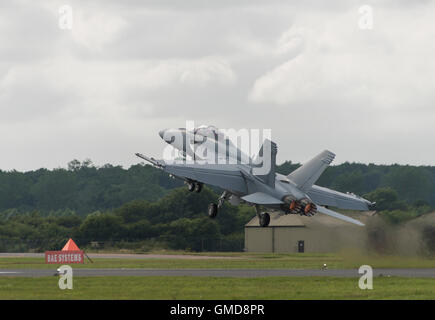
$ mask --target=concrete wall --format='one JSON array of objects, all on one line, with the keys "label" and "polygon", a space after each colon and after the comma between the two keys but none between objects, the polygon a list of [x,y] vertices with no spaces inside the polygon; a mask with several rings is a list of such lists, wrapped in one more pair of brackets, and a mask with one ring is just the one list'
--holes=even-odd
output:
[{"label": "concrete wall", "polygon": [[273,243],[272,241],[273,235],[272,233],[274,228],[249,227],[251,228],[245,228],[245,250],[249,252],[273,252]]},{"label": "concrete wall", "polygon": [[255,227],[245,227],[245,250],[248,252],[266,252],[287,253],[298,252],[298,241],[303,240],[305,247],[305,252],[323,253],[330,252],[336,252],[345,248],[356,248],[364,250],[367,244],[367,237],[363,229],[349,228],[330,228],[286,227],[271,227],[267,228]]}]

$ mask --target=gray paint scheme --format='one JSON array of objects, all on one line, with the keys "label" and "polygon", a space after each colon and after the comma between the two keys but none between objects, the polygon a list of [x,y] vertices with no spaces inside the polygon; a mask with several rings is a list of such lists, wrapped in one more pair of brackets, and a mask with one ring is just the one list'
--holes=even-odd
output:
[{"label": "gray paint scheme", "polygon": [[[246,202],[255,206],[260,217],[259,207],[263,206],[273,210],[278,210],[285,213],[295,213],[287,208],[293,201],[305,207],[314,205],[315,210],[304,213],[304,209],[296,211],[302,214],[310,215],[312,213],[318,212],[352,223],[363,226],[361,222],[321,206],[330,206],[343,209],[362,210],[368,210],[372,203],[367,200],[352,194],[347,194],[314,185],[316,181],[333,160],[335,156],[332,152],[325,150],[302,166],[287,176],[275,173],[275,165],[277,149],[275,142],[266,140],[259,152],[271,152],[270,161],[270,170],[267,174],[255,175],[255,168],[260,164],[251,161],[250,164],[219,164],[181,163],[172,163],[147,157],[140,154],[135,155],[148,161],[157,167],[170,174],[191,182],[207,184],[219,187]],[[225,199],[225,192],[221,198]]]},{"label": "gray paint scheme", "polygon": [[196,181],[216,186],[238,194],[244,194],[248,192],[248,190],[243,177],[241,169],[238,165],[224,164],[211,165],[207,164],[202,165],[200,164],[175,164],[171,165],[169,164],[164,166],[164,171],[179,177],[186,178]]},{"label": "gray paint scheme", "polygon": [[325,150],[314,158],[309,161],[291,173],[287,176],[289,180],[293,181],[297,186],[303,190],[308,190],[316,182],[323,172],[329,165],[333,160],[336,156],[332,152]]}]

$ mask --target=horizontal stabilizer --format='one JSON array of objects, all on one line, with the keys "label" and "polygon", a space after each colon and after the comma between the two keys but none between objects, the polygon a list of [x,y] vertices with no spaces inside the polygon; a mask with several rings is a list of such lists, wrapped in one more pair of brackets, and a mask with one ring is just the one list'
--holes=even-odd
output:
[{"label": "horizontal stabilizer", "polygon": [[331,210],[321,206],[317,206],[317,211],[319,212],[338,219],[355,224],[360,226],[364,226],[364,224],[357,220],[344,215]]},{"label": "horizontal stabilizer", "polygon": [[283,204],[283,202],[282,201],[267,194],[260,192],[255,192],[257,193],[250,194],[241,198],[242,199],[247,202],[257,204],[266,205],[279,204]]},{"label": "horizontal stabilizer", "polygon": [[357,210],[366,211],[373,209],[373,203],[365,199],[350,193],[343,193],[323,187],[313,185],[308,191],[307,189],[307,194],[312,201],[317,205],[340,208],[341,209]]},{"label": "horizontal stabilizer", "polygon": [[288,175],[287,177],[293,182],[301,189],[306,190],[310,188],[318,179],[327,167],[328,167],[335,157],[335,154],[327,150],[326,150],[321,153]]}]

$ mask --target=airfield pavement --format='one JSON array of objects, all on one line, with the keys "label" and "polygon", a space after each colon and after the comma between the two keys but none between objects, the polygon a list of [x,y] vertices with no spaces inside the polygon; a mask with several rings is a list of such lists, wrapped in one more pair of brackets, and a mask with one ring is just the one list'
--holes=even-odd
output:
[{"label": "airfield pavement", "polygon": [[[163,268],[154,267],[146,268],[73,268],[74,276],[141,276],[145,277],[158,276],[182,276],[215,277],[253,278],[262,277],[323,277],[327,276],[332,277],[360,277],[358,269],[352,268],[345,269],[341,268],[322,269],[306,268],[248,268]],[[88,256],[92,258],[115,259],[130,259],[134,260],[145,259],[184,259],[191,260],[214,259],[245,259],[242,257],[216,256],[185,254],[137,254],[115,253],[89,253]],[[382,277],[435,278],[435,268],[431,267],[427,268],[387,268],[373,268],[373,276]],[[0,269],[0,277],[40,277],[57,275],[56,272],[57,265],[52,268],[17,268],[12,267],[10,268]],[[0,258],[44,258],[44,253],[0,253]]]},{"label": "airfield pavement", "polygon": [[[333,269],[327,270],[305,269],[208,269],[137,269],[117,268],[109,269],[105,268],[97,269],[87,269],[82,268],[78,269],[73,269],[74,276],[142,276],[148,277],[151,276],[188,276],[221,277],[251,278],[264,277],[309,277],[318,276],[322,277],[326,276],[335,277],[357,277],[361,276],[356,269]],[[389,277],[394,276],[398,277],[435,278],[435,268],[428,269],[409,268],[405,269],[373,269],[373,275],[376,277]],[[0,276],[19,277],[41,277],[53,275],[57,275],[55,268],[51,269],[1,269]]]}]

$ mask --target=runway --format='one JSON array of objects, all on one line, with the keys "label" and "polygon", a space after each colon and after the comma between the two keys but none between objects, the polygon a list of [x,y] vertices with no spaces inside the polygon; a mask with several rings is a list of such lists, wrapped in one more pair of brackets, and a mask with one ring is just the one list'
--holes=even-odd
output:
[{"label": "runway", "polygon": [[[86,277],[93,276],[99,276],[103,277],[110,276],[141,276],[145,277],[156,276],[188,276],[211,277],[225,277],[246,278],[269,277],[325,277],[361,277],[357,269],[332,269],[328,270],[308,269],[269,269],[265,270],[259,269],[129,269],[81,268],[73,268],[73,275]],[[435,278],[435,268],[427,269],[416,269],[373,269],[373,275],[376,277],[392,277]],[[53,269],[2,269],[0,272],[0,277],[35,277],[54,276],[56,271],[54,267]]]}]

